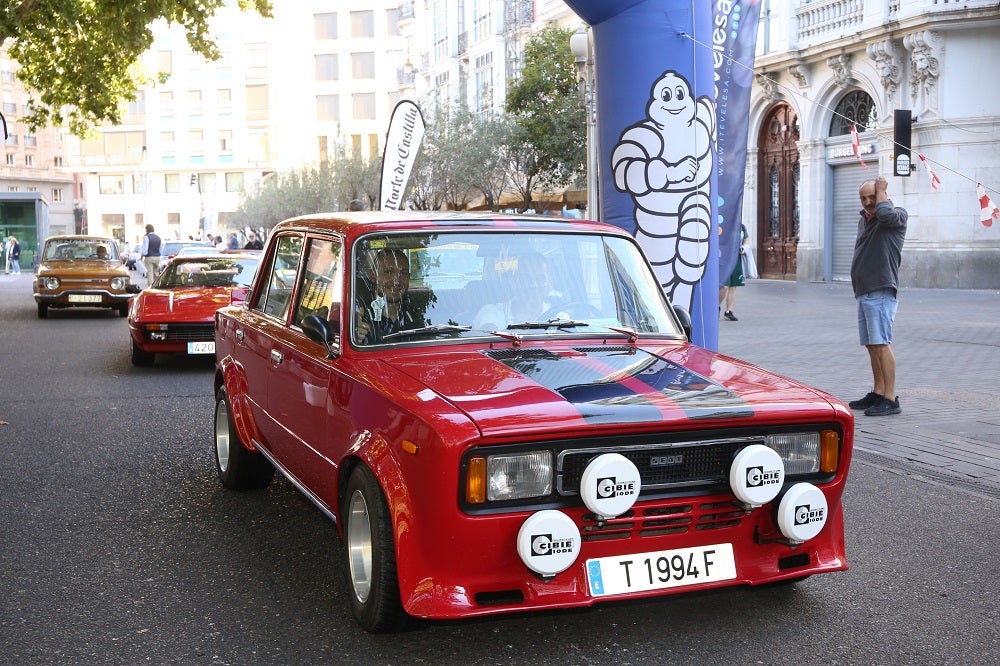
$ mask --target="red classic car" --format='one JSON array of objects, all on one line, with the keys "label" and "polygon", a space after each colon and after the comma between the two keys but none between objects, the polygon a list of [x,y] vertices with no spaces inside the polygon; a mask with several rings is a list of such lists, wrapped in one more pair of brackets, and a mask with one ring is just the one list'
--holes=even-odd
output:
[{"label": "red classic car", "polygon": [[853,415],[829,394],[690,343],[683,311],[672,311],[634,239],[617,228],[593,222],[462,214],[360,213],[301,217],[275,227],[246,302],[216,312],[215,454],[218,477],[230,489],[267,486],[276,468],[339,525],[354,617],[368,632],[395,631],[411,617],[446,619],[545,608],[563,608],[725,586],[776,583],[846,569],[841,499],[852,451]]},{"label": "red classic car", "polygon": [[244,299],[259,261],[259,255],[208,255],[178,256],[166,264],[152,285],[135,296],[128,314],[131,361],[135,366],[148,366],[154,362],[156,353],[215,354],[214,313],[219,308]]}]

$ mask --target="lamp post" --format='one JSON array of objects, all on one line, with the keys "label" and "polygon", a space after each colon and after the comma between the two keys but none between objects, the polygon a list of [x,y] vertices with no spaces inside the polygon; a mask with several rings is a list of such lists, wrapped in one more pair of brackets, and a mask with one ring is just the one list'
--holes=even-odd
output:
[{"label": "lamp post", "polygon": [[574,56],[581,102],[586,115],[587,193],[587,218],[598,219],[600,214],[598,183],[600,168],[597,139],[596,72],[592,55],[591,30],[582,27],[570,37],[570,46]]}]

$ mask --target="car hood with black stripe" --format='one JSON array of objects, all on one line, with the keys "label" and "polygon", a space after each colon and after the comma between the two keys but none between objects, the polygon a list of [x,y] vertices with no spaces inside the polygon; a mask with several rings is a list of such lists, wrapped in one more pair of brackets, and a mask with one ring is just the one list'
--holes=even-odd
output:
[{"label": "car hood with black stripe", "polygon": [[452,347],[431,355],[426,347],[418,354],[397,353],[382,360],[409,375],[466,413],[485,436],[570,428],[574,426],[687,423],[697,420],[826,421],[833,420],[836,400],[818,390],[738,360],[681,342],[653,346],[556,344],[549,341],[543,346],[499,347],[471,352]]}]

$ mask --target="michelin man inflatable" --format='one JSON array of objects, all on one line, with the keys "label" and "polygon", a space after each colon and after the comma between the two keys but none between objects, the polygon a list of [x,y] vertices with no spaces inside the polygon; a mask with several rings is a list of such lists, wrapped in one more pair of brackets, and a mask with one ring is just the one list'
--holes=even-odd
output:
[{"label": "michelin man inflatable", "polygon": [[630,194],[634,203],[635,236],[647,255],[661,285],[674,304],[691,309],[695,285],[703,278],[708,257],[712,228],[711,184],[716,136],[715,103],[705,96],[695,99],[688,80],[676,71],[667,70],[653,83],[646,109],[646,117],[623,131],[612,153],[611,162],[615,189]]}]

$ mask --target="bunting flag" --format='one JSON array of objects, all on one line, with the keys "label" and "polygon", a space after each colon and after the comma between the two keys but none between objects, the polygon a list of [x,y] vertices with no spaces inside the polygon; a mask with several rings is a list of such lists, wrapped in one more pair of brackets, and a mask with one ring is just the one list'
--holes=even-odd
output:
[{"label": "bunting flag", "polygon": [[851,124],[851,128],[852,146],[854,154],[864,168],[868,168],[868,166],[860,155],[860,139],[855,124]]},{"label": "bunting flag", "polygon": [[396,211],[403,207],[407,182],[425,131],[424,119],[417,104],[409,100],[401,100],[394,108],[390,121],[382,163],[382,173],[380,189],[380,210]]},{"label": "bunting flag", "polygon": [[917,153],[923,167],[929,175],[930,183],[931,188],[936,191],[942,183],[940,179],[930,167],[924,155]]},{"label": "bunting flag", "polygon": [[992,226],[994,220],[1000,221],[1000,209],[992,202],[981,184],[977,183],[976,189],[981,208],[981,222],[986,227]]}]

